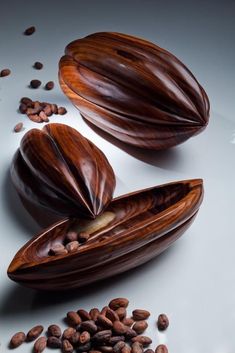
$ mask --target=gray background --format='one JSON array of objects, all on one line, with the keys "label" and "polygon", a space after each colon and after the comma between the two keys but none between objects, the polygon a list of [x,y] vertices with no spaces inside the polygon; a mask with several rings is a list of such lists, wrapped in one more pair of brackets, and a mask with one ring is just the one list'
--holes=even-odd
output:
[{"label": "gray background", "polygon": [[[181,353],[209,352],[214,353],[231,353],[235,351],[235,305],[234,206],[235,193],[234,189],[235,171],[234,167],[235,131],[234,114],[235,50],[234,46],[235,30],[235,2],[231,0],[221,1],[149,1],[103,1],[29,1],[8,1],[1,4],[0,37],[0,68],[9,67],[13,75],[0,80],[0,117],[1,121],[0,136],[0,185],[1,199],[0,222],[1,226],[0,281],[0,350],[5,352],[10,335],[19,330],[27,330],[33,325],[39,323],[46,325],[56,322],[64,326],[62,319],[66,311],[82,307],[88,309],[94,306],[103,307],[112,297],[126,296],[131,299],[130,309],[137,307],[147,308],[153,313],[148,332],[153,338],[154,344],[166,342],[170,352]],[[199,214],[192,226],[181,239],[165,253],[142,267],[112,279],[72,293],[39,293],[21,287],[9,280],[6,275],[8,265],[14,254],[39,228],[22,207],[11,185],[9,178],[9,164],[23,134],[13,134],[12,128],[19,120],[24,122],[26,131],[33,127],[40,127],[17,113],[18,101],[23,96],[29,96],[34,99],[46,100],[66,106],[69,113],[64,117],[52,117],[51,122],[62,122],[72,125],[98,145],[106,154],[117,175],[116,195],[153,185],[186,178],[203,177],[205,185],[205,198]],[[90,33],[105,30],[120,31],[146,38],[173,52],[191,69],[208,93],[211,103],[211,121],[205,132],[182,145],[167,152],[153,153],[142,152],[137,154],[134,149],[119,149],[91,130],[80,117],[78,112],[62,94],[57,83],[56,88],[49,93],[41,89],[32,91],[27,86],[31,78],[38,78],[45,82],[51,79],[57,81],[57,64],[66,44],[72,40]],[[155,318],[160,312],[165,312],[170,316],[171,325],[165,334],[156,333]],[[23,29],[31,25],[37,26],[37,32],[31,37],[22,36]],[[43,71],[35,71],[31,66],[36,59],[46,64]],[[24,345],[17,351],[27,353],[31,348]]]}]

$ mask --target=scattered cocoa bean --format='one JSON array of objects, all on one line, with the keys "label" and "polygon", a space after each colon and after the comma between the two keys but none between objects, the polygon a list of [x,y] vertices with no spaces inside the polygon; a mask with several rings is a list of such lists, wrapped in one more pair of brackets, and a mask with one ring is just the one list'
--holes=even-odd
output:
[{"label": "scattered cocoa bean", "polygon": [[122,348],[121,353],[131,353],[131,347],[127,345],[126,345]]},{"label": "scattered cocoa bean", "polygon": [[[79,309],[77,312],[81,318],[83,322],[84,321],[91,320],[91,316],[90,315],[87,311],[83,309]],[[68,245],[72,243],[77,243],[79,246],[79,243],[75,241],[67,244]]]},{"label": "scattered cocoa bean", "polygon": [[148,323],[144,320],[140,320],[142,321],[138,321],[133,325],[132,329],[133,327],[133,330],[135,330],[137,334],[141,334],[147,329],[148,325]]},{"label": "scattered cocoa bean", "polygon": [[76,334],[76,332],[75,328],[71,327],[70,327],[66,329],[65,329],[63,333],[62,338],[65,339],[69,340],[73,335],[75,332]]},{"label": "scattered cocoa bean", "polygon": [[168,349],[165,345],[161,344],[162,345],[158,345],[156,348],[155,353],[168,353]]},{"label": "scattered cocoa bean", "polygon": [[124,341],[120,341],[116,343],[113,347],[113,352],[116,353],[120,353],[121,351],[125,346],[126,345]]},{"label": "scattered cocoa bean", "polygon": [[54,82],[52,81],[50,81],[46,83],[45,88],[47,90],[52,90],[54,87]]},{"label": "scattered cocoa bean", "polygon": [[48,337],[47,342],[47,346],[50,348],[61,348],[62,344],[62,343],[61,339],[53,336],[49,336],[51,337]]},{"label": "scattered cocoa bean", "polygon": [[150,317],[150,312],[146,310],[138,309],[137,309],[133,311],[132,314],[134,320],[136,321],[140,320],[144,320],[148,319],[149,315]]},{"label": "scattered cocoa bean", "polygon": [[24,35],[25,35],[29,36],[33,34],[36,30],[35,26],[32,26],[30,27],[26,29],[25,28]]},{"label": "scattered cocoa bean", "polygon": [[80,333],[78,332],[76,332],[68,339],[73,346],[78,346],[80,337]]},{"label": "scattered cocoa bean", "polygon": [[122,321],[123,324],[127,326],[132,326],[134,322],[135,321],[131,318],[124,318]]},{"label": "scattered cocoa bean", "polygon": [[32,341],[39,337],[43,331],[44,329],[45,328],[41,325],[38,325],[34,327],[28,331],[27,336],[27,341]]},{"label": "scattered cocoa bean", "polygon": [[79,341],[81,344],[84,344],[90,341],[91,337],[89,332],[88,331],[84,331],[80,334]]},{"label": "scattered cocoa bean", "polygon": [[73,345],[67,340],[66,339],[62,341],[62,352],[65,353],[72,353],[74,349]]},{"label": "scattered cocoa bean", "polygon": [[150,337],[144,336],[138,336],[134,337],[130,340],[133,342],[137,342],[141,343],[144,347],[150,345],[152,343],[152,339]]},{"label": "scattered cocoa bean", "polygon": [[93,340],[95,341],[96,345],[97,343],[102,345],[108,343],[112,335],[112,331],[110,330],[103,330],[98,332],[93,336]]},{"label": "scattered cocoa bean", "polygon": [[119,308],[119,307],[123,307],[126,308],[128,306],[129,302],[129,300],[125,298],[116,298],[110,301],[108,306],[113,310],[115,310]]},{"label": "scattered cocoa bean", "polygon": [[116,310],[115,311],[121,321],[122,320],[126,317],[126,309],[125,307],[121,307]]},{"label": "scattered cocoa bean", "polygon": [[55,104],[51,104],[51,109],[53,114],[58,114],[58,106]]},{"label": "scattered cocoa bean", "polygon": [[18,133],[19,132],[23,129],[23,124],[24,123],[21,122],[17,123],[14,127],[14,132]]},{"label": "scattered cocoa bean", "polygon": [[72,326],[74,326],[79,325],[82,321],[78,313],[74,311],[71,311],[67,313],[67,319],[70,324],[72,324]]},{"label": "scattered cocoa bean", "polygon": [[143,345],[139,342],[134,342],[131,347],[132,349],[132,353],[143,353]]},{"label": "scattered cocoa bean", "polygon": [[109,341],[109,343],[112,347],[113,346],[118,342],[121,341],[125,341],[125,336],[121,335],[123,336],[112,336]]},{"label": "scattered cocoa bean", "polygon": [[107,306],[106,313],[106,317],[113,322],[116,321],[120,320],[119,319],[119,317],[117,313],[113,310],[108,307]]},{"label": "scattered cocoa bean", "polygon": [[58,113],[59,115],[63,115],[67,113],[67,111],[65,107],[59,107],[58,109]]},{"label": "scattered cocoa bean", "polygon": [[91,343],[89,342],[83,345],[79,345],[78,349],[77,347],[77,352],[79,353],[86,352],[90,351],[91,347]]},{"label": "scattered cocoa bean", "polygon": [[81,329],[82,329],[89,332],[89,333],[93,334],[97,332],[97,326],[93,320],[86,320],[88,321],[83,321],[81,324]]},{"label": "scattered cocoa bean", "polygon": [[26,97],[22,97],[20,101],[20,103],[22,103],[26,105],[27,107],[31,107],[33,102],[30,98]]},{"label": "scattered cocoa bean", "polygon": [[157,324],[159,330],[162,331],[166,330],[167,329],[169,325],[169,321],[168,317],[164,314],[160,314],[158,317]]},{"label": "scattered cocoa bean", "polygon": [[35,62],[33,66],[35,69],[40,70],[43,68],[43,64],[40,62]]},{"label": "scattered cocoa bean", "polygon": [[126,333],[128,328],[128,327],[123,324],[122,322],[118,321],[114,321],[113,324],[113,331],[118,335],[122,335]]},{"label": "scattered cocoa bean", "polygon": [[16,348],[20,346],[25,340],[26,338],[26,334],[25,336],[24,332],[19,332],[15,333],[12,337],[10,341],[10,348]]},{"label": "scattered cocoa bean", "polygon": [[41,81],[37,79],[34,79],[30,81],[30,87],[35,89],[39,87],[40,87],[41,83]]},{"label": "scattered cocoa bean", "polygon": [[4,69],[0,71],[0,77],[5,77],[10,75],[11,74],[11,70],[9,69]]},{"label": "scattered cocoa bean", "polygon": [[52,105],[48,104],[43,108],[43,110],[47,116],[51,116],[52,115],[52,111],[51,106]]},{"label": "scattered cocoa bean", "polygon": [[92,308],[89,313],[89,315],[90,315],[92,320],[95,321],[96,321],[98,316],[100,313],[99,309],[97,308]]},{"label": "scattered cocoa bean", "polygon": [[42,121],[39,115],[35,114],[27,114],[29,119],[34,122],[40,123],[41,121],[42,123]]},{"label": "scattered cocoa bean", "polygon": [[46,112],[42,111],[39,113],[39,116],[43,122],[49,122],[49,118],[48,117],[45,113]]},{"label": "scattered cocoa bean", "polygon": [[47,331],[48,335],[49,336],[53,336],[59,338],[60,338],[62,334],[61,330],[59,326],[55,324],[49,326]]},{"label": "scattered cocoa bean", "polygon": [[46,337],[41,337],[37,339],[34,344],[33,351],[35,353],[39,353],[43,352],[47,345],[47,341]]},{"label": "scattered cocoa bean", "polygon": [[126,330],[125,337],[128,339],[132,339],[132,338],[137,336],[137,334],[135,330],[129,327],[127,327],[127,332]]},{"label": "scattered cocoa bean", "polygon": [[108,319],[105,315],[100,314],[99,316],[98,314],[97,320],[97,324],[104,328],[107,328],[108,329],[113,327],[113,325],[112,321]]},{"label": "scattered cocoa bean", "polygon": [[26,104],[22,103],[21,103],[19,107],[19,110],[21,114],[25,114],[26,113],[28,108]]}]

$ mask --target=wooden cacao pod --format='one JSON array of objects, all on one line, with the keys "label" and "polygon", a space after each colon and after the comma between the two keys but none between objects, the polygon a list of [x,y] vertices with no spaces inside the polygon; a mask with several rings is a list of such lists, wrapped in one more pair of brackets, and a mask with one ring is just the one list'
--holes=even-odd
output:
[{"label": "wooden cacao pod", "polygon": [[209,117],[209,100],[204,90],[186,66],[172,54],[156,45],[145,40],[124,34],[108,32],[94,33],[82,39],[75,40],[66,46],[65,53],[59,64],[59,78],[62,89],[84,117],[93,124],[114,137],[128,144],[148,149],[156,150],[165,149],[179,144],[202,131],[206,127]]},{"label": "wooden cacao pod", "polygon": [[[142,190],[113,199],[107,208],[94,220],[75,219],[67,218],[45,229],[23,246],[15,256],[8,269],[8,276],[13,280],[25,286],[37,289],[50,290],[65,290],[83,286],[96,281],[113,276],[140,265],[148,261],[162,252],[181,236],[193,221],[198,211],[203,198],[203,184],[201,178],[170,183]],[[50,256],[50,248],[55,244],[65,244],[66,234],[71,230],[79,232],[89,232],[90,237],[86,243],[80,245],[76,251],[55,256]]]},{"label": "wooden cacao pod", "polygon": [[58,215],[61,217],[68,216],[81,216],[89,218],[96,218],[110,202],[112,198],[116,182],[113,170],[105,156],[93,143],[81,135],[78,131],[64,124],[46,124],[42,130],[36,129],[32,129],[25,134],[21,141],[20,147],[15,154],[11,167],[11,175],[13,183],[22,199],[35,205],[40,208]]}]

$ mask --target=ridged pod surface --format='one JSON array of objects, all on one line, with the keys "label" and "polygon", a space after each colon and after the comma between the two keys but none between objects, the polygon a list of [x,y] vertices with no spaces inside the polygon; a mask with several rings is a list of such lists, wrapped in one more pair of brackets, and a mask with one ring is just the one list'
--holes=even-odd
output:
[{"label": "ridged pod surface", "polygon": [[109,32],[93,33],[84,38],[76,40],[67,45],[65,52],[59,63],[59,78],[62,90],[79,110],[82,116],[101,129],[116,138],[128,144],[154,150],[165,149],[179,144],[202,131],[207,125],[209,117],[209,100],[204,90],[186,66],[172,54],[156,45],[145,40],[125,34]]},{"label": "ridged pod surface", "polygon": [[25,134],[21,141],[20,147],[17,151],[14,157],[11,168],[11,176],[14,184],[21,198],[27,200],[33,204],[46,210],[51,211],[61,216],[81,216],[89,218],[94,218],[104,210],[112,199],[115,186],[115,177],[111,166],[103,153],[90,141],[84,137],[76,130],[64,124],[46,124],[42,130],[36,129],[32,129]]}]

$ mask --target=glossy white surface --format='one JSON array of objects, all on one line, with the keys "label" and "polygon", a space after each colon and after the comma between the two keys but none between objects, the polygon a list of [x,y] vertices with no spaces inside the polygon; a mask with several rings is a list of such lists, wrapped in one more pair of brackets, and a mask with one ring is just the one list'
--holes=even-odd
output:
[{"label": "glossy white surface", "polygon": [[[46,326],[52,323],[59,323],[64,326],[62,319],[67,310],[82,308],[101,307],[115,296],[127,296],[130,300],[130,310],[137,307],[149,309],[153,314],[147,331],[154,339],[153,348],[157,343],[167,342],[170,353],[232,353],[235,349],[234,329],[235,325],[235,258],[234,254],[235,242],[234,232],[235,226],[234,208],[235,192],[234,184],[235,176],[234,159],[235,143],[234,100],[234,64],[235,54],[233,38],[235,34],[234,17],[235,11],[234,2],[227,0],[220,5],[213,2],[174,1],[74,1],[68,0],[62,3],[44,0],[39,3],[32,1],[10,1],[2,5],[0,28],[0,68],[8,67],[13,71],[11,76],[0,79],[0,117],[1,121],[0,136],[0,185],[1,199],[0,222],[1,226],[0,283],[0,351],[6,352],[9,337],[18,330],[26,331],[38,322]],[[12,129],[17,122],[23,121],[27,132],[32,127],[42,127],[31,122],[17,112],[18,102],[22,96],[29,96],[34,99],[45,100],[66,106],[68,113],[65,117],[54,116],[50,122],[63,122],[75,127],[104,151],[113,167],[117,177],[116,195],[158,184],[181,179],[203,177],[205,187],[204,201],[195,222],[180,240],[165,253],[142,267],[112,279],[72,293],[55,294],[39,293],[19,286],[8,279],[6,272],[9,263],[15,253],[39,228],[22,208],[9,179],[9,164],[24,132],[13,134]],[[57,81],[57,63],[65,46],[69,41],[92,32],[102,30],[113,30],[141,36],[169,49],[187,64],[206,90],[211,100],[211,119],[208,127],[203,133],[174,149],[164,152],[137,152],[133,148],[120,149],[97,134],[83,121],[78,112],[62,94]],[[52,80],[57,82],[55,90],[48,92],[42,89],[30,90],[27,86],[29,81],[36,77],[45,82]],[[164,311],[170,316],[170,326],[165,334],[158,334],[155,327],[155,316]],[[31,25],[37,26],[37,32],[31,37],[22,36],[23,29]],[[43,70],[37,71],[32,68],[33,61],[42,61],[45,65]],[[17,352],[31,352],[31,343],[20,347]]]}]

